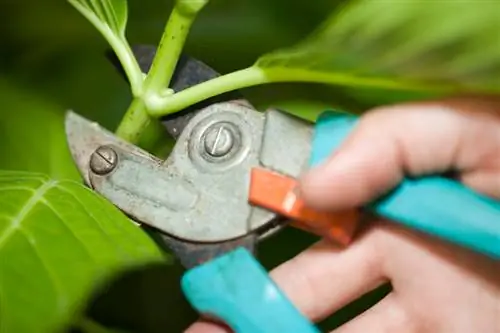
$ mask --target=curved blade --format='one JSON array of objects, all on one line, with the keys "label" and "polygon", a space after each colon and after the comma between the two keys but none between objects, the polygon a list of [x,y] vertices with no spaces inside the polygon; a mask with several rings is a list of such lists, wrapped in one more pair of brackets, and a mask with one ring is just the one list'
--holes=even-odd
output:
[{"label": "curved blade", "polygon": [[116,145],[133,153],[153,158],[152,156],[145,151],[119,138],[109,131],[102,127],[97,123],[87,119],[70,110],[67,113],[65,119],[65,129],[68,145],[72,156],[80,173],[88,186],[91,186],[89,179],[89,162],[92,154],[99,146],[110,144]]}]

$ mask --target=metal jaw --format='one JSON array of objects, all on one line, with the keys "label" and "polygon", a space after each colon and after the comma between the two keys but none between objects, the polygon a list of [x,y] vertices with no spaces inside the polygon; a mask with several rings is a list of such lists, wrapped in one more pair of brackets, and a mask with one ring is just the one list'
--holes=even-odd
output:
[{"label": "metal jaw", "polygon": [[[273,222],[277,217],[275,213],[249,205],[248,200],[251,168],[261,166],[294,177],[298,176],[306,166],[312,133],[311,126],[298,118],[273,110],[262,113],[233,101],[209,106],[195,115],[183,129],[171,154],[164,162],[135,146],[130,145],[99,126],[73,113],[67,114],[66,129],[71,152],[88,185],[107,198],[133,219],[161,231],[172,249],[178,251],[180,256],[188,257],[185,247],[203,245],[212,248],[204,254],[217,254],[220,248],[229,249],[242,245],[253,251],[253,242],[262,235],[272,233],[282,226]],[[200,249],[190,247],[190,257],[183,262],[193,262],[192,254]],[[194,262],[199,262],[203,258],[194,258]]]}]

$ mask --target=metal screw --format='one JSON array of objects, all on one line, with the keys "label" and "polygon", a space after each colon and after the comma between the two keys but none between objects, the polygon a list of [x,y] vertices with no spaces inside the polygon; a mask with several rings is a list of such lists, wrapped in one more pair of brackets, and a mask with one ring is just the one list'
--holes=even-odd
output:
[{"label": "metal screw", "polygon": [[222,123],[219,123],[209,127],[205,133],[204,138],[204,143],[205,151],[210,155],[214,157],[220,157],[224,156],[229,153],[234,144],[235,139],[234,134],[228,126]]},{"label": "metal screw", "polygon": [[111,147],[105,146],[100,146],[91,156],[90,163],[90,167],[93,172],[97,174],[102,175],[106,174],[112,171],[116,166],[118,157],[115,151]]}]

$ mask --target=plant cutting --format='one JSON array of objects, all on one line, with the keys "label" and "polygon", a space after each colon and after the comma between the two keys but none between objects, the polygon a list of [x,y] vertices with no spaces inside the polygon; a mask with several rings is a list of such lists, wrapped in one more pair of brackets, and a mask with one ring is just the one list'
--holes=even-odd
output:
[{"label": "plant cutting", "polygon": [[[169,88],[175,68],[191,27],[209,1],[177,0],[165,28],[149,73],[142,73],[126,37],[128,11],[126,1],[68,0],[98,30],[111,46],[127,76],[133,99],[116,131],[117,136],[136,145],[159,119],[214,96],[252,86],[282,82],[305,82],[346,87],[352,91],[382,90],[386,94],[406,93],[410,96],[420,95],[431,96],[462,93],[498,93],[500,46],[494,35],[499,27],[495,3],[485,3],[480,6],[462,3],[408,1],[389,4],[381,1],[349,1],[334,13],[304,41],[294,46],[264,55],[248,67],[207,81],[178,92]],[[91,291],[97,283],[122,270],[142,264],[166,260],[165,256],[147,236],[113,205],[79,183],[51,179],[45,175],[14,171],[2,171],[0,179],[4,200],[0,202],[3,216],[0,226],[0,256],[8,256],[21,251],[23,260],[15,264],[7,262],[0,263],[0,321],[5,332],[53,332],[87,320],[79,315]],[[26,294],[41,294],[39,302],[28,299]],[[16,307],[25,308],[22,313],[8,311]],[[35,284],[31,276],[39,277]],[[64,271],[55,267],[65,266]],[[486,53],[483,45],[489,45]],[[51,242],[54,237],[61,241]]]}]

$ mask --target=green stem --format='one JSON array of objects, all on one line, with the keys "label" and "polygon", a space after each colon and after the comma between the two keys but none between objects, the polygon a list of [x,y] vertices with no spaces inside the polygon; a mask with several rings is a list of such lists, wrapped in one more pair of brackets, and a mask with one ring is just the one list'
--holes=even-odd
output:
[{"label": "green stem", "polygon": [[189,88],[166,98],[152,96],[146,100],[150,116],[159,117],[176,112],[205,99],[221,94],[228,91],[264,83],[268,80],[264,72],[260,69],[256,67],[250,67],[224,75]]},{"label": "green stem", "polygon": [[206,1],[178,0],[172,11],[167,23],[154,59],[150,69],[143,83],[140,96],[134,95],[136,97],[130,106],[115,133],[123,139],[135,144],[139,143],[143,133],[149,126],[151,121],[148,108],[145,100],[159,96],[164,97],[169,85],[191,26],[198,12],[202,9]]},{"label": "green stem", "polygon": [[145,104],[141,98],[135,98],[132,102],[124,116],[115,133],[119,137],[133,144],[137,144],[140,140],[142,134],[150,124],[151,119],[146,108]]},{"label": "green stem", "polygon": [[139,96],[142,92],[143,74],[129,45],[127,41],[114,40],[114,38],[110,38],[108,41],[114,50],[127,76],[130,83],[132,95],[135,97]]},{"label": "green stem", "polygon": [[180,11],[176,4],[172,11],[166,26],[150,70],[144,83],[144,90],[147,95],[153,95],[160,94],[167,89],[174,72],[177,62],[194,19],[196,15],[189,15]]},{"label": "green stem", "polygon": [[176,112],[206,99],[229,91],[271,82],[302,82],[335,84],[344,86],[367,87],[398,90],[429,91],[454,91],[458,87],[452,87],[448,85],[436,85],[424,84],[379,78],[359,77],[347,74],[315,72],[309,70],[289,68],[260,68],[256,66],[252,66],[247,68],[215,78],[184,90],[171,96],[166,97],[152,96],[146,100],[147,107],[151,116],[158,117]]}]

